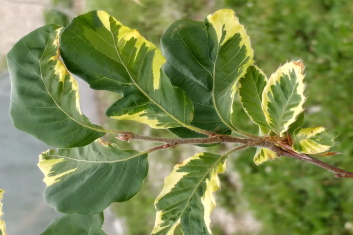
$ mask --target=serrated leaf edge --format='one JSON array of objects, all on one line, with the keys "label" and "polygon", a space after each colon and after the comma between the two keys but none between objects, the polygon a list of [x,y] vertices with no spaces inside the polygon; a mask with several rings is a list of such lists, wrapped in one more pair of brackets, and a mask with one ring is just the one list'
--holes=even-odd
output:
[{"label": "serrated leaf edge", "polygon": [[278,70],[270,76],[269,80],[263,91],[262,98],[262,109],[265,115],[267,122],[270,126],[273,121],[267,109],[268,105],[270,101],[267,94],[272,93],[271,86],[275,86],[276,82],[280,80],[283,75],[290,72],[294,70],[297,76],[296,78],[298,83],[299,83],[297,88],[295,92],[301,96],[301,101],[295,109],[290,109],[294,112],[292,118],[285,123],[284,124],[282,130],[274,130],[277,134],[281,135],[288,130],[289,126],[295,121],[297,116],[304,110],[303,105],[306,99],[304,92],[305,87],[304,80],[305,75],[304,74],[304,64],[300,61],[291,61],[278,68]]},{"label": "serrated leaf edge", "polygon": [[[317,154],[325,152],[329,150],[333,145],[326,145],[318,143],[313,140],[309,139],[312,137],[316,137],[315,136],[326,131],[326,128],[322,127],[317,127],[313,128],[305,128],[297,129],[294,133],[294,139],[293,150],[299,153],[312,154]],[[331,134],[336,136],[332,136],[332,143],[337,135],[337,133],[333,133],[331,132]],[[298,143],[303,149],[301,150],[297,148],[297,147]],[[329,136],[330,132],[327,132]]]},{"label": "serrated leaf edge", "polygon": [[[209,233],[211,233],[210,224],[210,215],[216,204],[213,196],[213,192],[217,191],[220,187],[220,180],[219,182],[218,174],[224,173],[226,167],[225,162],[215,167],[211,167],[212,172],[210,178],[211,179],[206,179],[206,190],[204,194],[201,199],[203,205],[209,205],[204,207],[204,219]],[[193,160],[200,159],[200,156],[205,153],[199,153],[187,159],[183,162],[174,166],[173,170],[165,179],[164,186],[162,192],[158,196],[155,201],[155,207],[160,200],[162,198],[170,192],[171,192],[174,187],[184,176],[188,175],[188,173],[182,172],[177,172],[180,168],[188,163]],[[162,220],[163,210],[157,210],[156,215],[155,225],[151,234],[155,234],[157,233],[166,227],[169,225],[163,227],[159,226],[165,221]],[[176,228],[180,223],[181,218],[179,218],[170,228],[166,234],[167,235],[173,235]],[[214,164],[215,166],[221,162],[225,157],[221,156]],[[205,176],[209,175],[209,171]]]}]

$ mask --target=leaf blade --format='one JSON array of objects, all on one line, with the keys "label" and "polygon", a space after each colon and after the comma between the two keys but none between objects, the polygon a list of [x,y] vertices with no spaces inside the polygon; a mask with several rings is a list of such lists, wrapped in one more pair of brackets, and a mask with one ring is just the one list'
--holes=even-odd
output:
[{"label": "leaf blade", "polygon": [[[164,69],[175,85],[183,89],[192,100],[195,108],[195,117],[192,124],[199,127],[203,123],[207,123],[208,127],[204,124],[205,129],[216,132],[229,131],[230,129],[237,130],[231,121],[233,113],[232,106],[235,97],[236,89],[236,83],[240,77],[244,75],[248,66],[253,63],[253,52],[250,45],[250,41],[243,26],[242,26],[232,10],[223,9],[216,12],[206,18],[205,22],[189,21],[178,21],[170,26],[162,37],[161,44],[163,53],[167,60]],[[207,108],[207,112],[203,111]]]},{"label": "leaf blade", "polygon": [[138,152],[131,150],[121,150],[114,144],[107,144],[100,141],[96,141],[91,144],[83,147],[67,149],[51,150],[42,153],[38,165],[44,175],[44,181],[47,186],[45,192],[45,198],[48,204],[57,210],[66,213],[74,213],[93,214],[101,212],[113,202],[126,201],[135,195],[139,190],[147,174],[148,169],[147,154]]},{"label": "leaf blade", "polygon": [[256,165],[260,165],[265,162],[275,159],[279,157],[275,152],[269,149],[265,148],[257,147],[257,149],[254,157],[253,160]]},{"label": "leaf blade", "polygon": [[170,128],[180,126],[172,120],[171,120],[169,116],[164,113],[157,107],[145,96],[139,92],[135,92],[129,93],[125,93],[123,97],[118,100],[109,107],[106,112],[106,115],[111,118],[119,120],[127,120],[136,121],[148,125],[152,128],[158,129],[165,128],[166,125]]},{"label": "leaf blade", "polygon": [[40,28],[27,35],[18,42],[7,55],[8,64],[11,81],[11,104],[10,113],[14,124],[17,128],[34,136],[49,145],[56,147],[75,147],[85,145],[104,135],[106,131],[102,127],[92,124],[87,117],[82,114],[79,105],[79,99],[77,83],[71,75],[66,71],[65,67],[59,58],[59,53],[58,42],[61,29],[59,26],[49,25]]},{"label": "leaf blade", "polygon": [[291,135],[293,135],[295,131],[303,126],[305,117],[304,112],[301,113],[297,116],[296,121],[291,124],[288,129],[288,133]]},{"label": "leaf blade", "polygon": [[74,214],[66,215],[55,219],[46,229],[41,235],[65,235],[69,234],[74,235],[88,234],[93,235],[106,235],[102,229],[103,222],[104,218],[103,219],[103,214],[88,215]]},{"label": "leaf blade", "polygon": [[215,61],[215,65],[213,73],[213,87],[212,96],[214,104],[218,114],[227,126],[236,131],[237,129],[234,122],[230,121],[235,119],[236,114],[233,109],[233,104],[237,90],[237,83],[240,78],[245,75],[247,67],[253,64],[253,50],[251,46],[250,40],[243,25],[239,23],[239,19],[235,15],[234,11],[228,9],[224,9],[218,11],[211,15],[207,16],[207,20],[211,25],[216,33],[219,45],[218,54]]},{"label": "leaf blade", "polygon": [[256,66],[249,66],[247,72],[244,77],[239,79],[239,94],[241,103],[245,111],[253,122],[259,125],[264,127],[268,127],[264,113],[263,114],[261,105],[262,101],[262,92],[265,87],[268,80],[265,74]]},{"label": "leaf blade", "polygon": [[293,145],[293,150],[300,153],[313,154],[323,153],[327,151],[335,144],[334,140],[338,134],[334,131],[327,132],[324,127],[318,127],[314,128],[304,128],[298,129],[294,132]]},{"label": "leaf blade", "polygon": [[267,123],[276,134],[282,135],[296,119],[299,114],[304,110],[303,105],[306,99],[304,95],[305,84],[304,83],[304,64],[300,61],[291,61],[280,67],[276,72],[272,74],[262,94],[262,109],[265,115]]},{"label": "leaf blade", "polygon": [[[211,94],[212,88],[212,75],[213,65],[209,57],[210,50],[209,45],[212,41],[209,36],[204,22],[185,20],[179,20],[172,24],[164,33],[161,39],[162,54],[166,57],[167,62],[163,67],[163,69],[174,85],[183,89],[188,96],[192,100],[194,108],[194,118],[190,124],[199,128],[217,133],[222,133],[229,132],[229,129],[220,119],[214,108]],[[175,134],[183,138],[202,137],[202,135],[198,135],[183,128],[170,129]]]},{"label": "leaf blade", "polygon": [[[157,213],[155,224],[152,234],[173,234],[176,227],[181,224],[184,234],[193,234],[198,233],[207,234],[211,234],[209,217],[211,212],[215,205],[215,202],[212,193],[219,189],[219,183],[218,174],[224,172],[225,168],[224,157],[215,154],[207,153],[199,153],[188,159],[181,164],[177,164],[170,175],[165,178],[165,184],[163,190],[157,198],[155,202]],[[179,201],[175,201],[177,196]],[[192,212],[190,207],[193,208]]]},{"label": "leaf blade", "polygon": [[[152,127],[166,128],[178,126],[186,126],[191,122],[193,115],[193,107],[191,102],[181,90],[172,86],[168,78],[160,67],[166,62],[160,51],[150,42],[141,36],[138,32],[123,25],[105,12],[101,11],[93,11],[75,18],[62,34],[61,47],[62,56],[68,68],[74,73],[80,76],[95,89],[103,89],[118,92],[122,92],[130,86],[136,87],[138,91],[150,100],[154,106],[155,112],[168,118],[168,123],[172,124],[171,126],[167,125],[154,119],[156,116],[151,115],[148,119],[153,120]],[[91,58],[84,57],[85,51],[90,53]],[[90,71],[92,67],[95,72]],[[81,53],[81,57],[76,55]]]}]

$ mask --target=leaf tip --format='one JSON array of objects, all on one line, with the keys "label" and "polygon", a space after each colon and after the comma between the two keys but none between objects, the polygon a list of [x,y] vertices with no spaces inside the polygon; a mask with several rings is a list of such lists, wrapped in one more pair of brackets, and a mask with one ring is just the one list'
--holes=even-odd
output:
[{"label": "leaf tip", "polygon": [[302,75],[303,73],[305,68],[304,63],[300,60],[296,60],[298,61],[293,61],[293,65],[294,64],[300,67]]}]

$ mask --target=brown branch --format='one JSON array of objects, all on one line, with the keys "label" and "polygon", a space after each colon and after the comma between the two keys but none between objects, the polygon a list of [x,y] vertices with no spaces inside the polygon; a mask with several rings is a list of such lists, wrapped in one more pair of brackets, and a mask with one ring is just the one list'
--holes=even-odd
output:
[{"label": "brown branch", "polygon": [[258,144],[258,146],[268,148],[275,152],[279,156],[283,156],[300,160],[305,161],[309,163],[329,171],[335,173],[335,177],[340,178],[353,178],[353,172],[351,172],[341,169],[322,161],[304,154],[297,153],[292,150],[293,151],[283,149],[279,147],[273,143],[268,141],[264,141],[264,142]]},{"label": "brown branch", "polygon": [[[254,141],[255,138],[243,138],[226,135],[217,135],[209,137],[201,138],[165,138],[161,137],[145,136],[136,134],[132,132],[120,132],[122,133],[118,133],[118,137],[115,137],[118,139],[122,141],[138,140],[142,141],[146,141],[164,143],[175,145],[184,144],[202,144],[225,143],[239,143],[246,144],[250,142]],[[260,139],[262,138],[258,138],[256,139]]]},{"label": "brown branch", "polygon": [[242,149],[246,149],[247,148],[255,145],[257,143],[253,142],[254,143],[249,142],[248,144],[245,144],[232,149],[222,155],[222,156],[226,156],[229,155],[234,152],[238,151]]},{"label": "brown branch", "polygon": [[174,146],[170,145],[171,144],[163,144],[165,145],[160,145],[149,149],[144,151],[145,153],[149,153],[163,149],[169,148]]},{"label": "brown branch", "polygon": [[132,132],[120,132],[116,138],[123,141],[137,140],[144,141],[149,141],[154,142],[165,143],[166,144],[154,148],[163,149],[173,147],[183,144],[204,144],[227,143],[237,143],[242,145],[231,150],[223,155],[228,155],[236,151],[253,146],[257,146],[270,149],[275,152],[276,152],[278,156],[283,156],[296,159],[302,160],[334,173],[336,178],[353,178],[353,173],[336,167],[317,159],[304,154],[297,153],[290,148],[290,146],[283,148],[276,145],[276,144],[265,138],[260,137],[248,138],[243,138],[227,135],[218,135],[209,137],[201,138],[167,138],[148,136],[139,135]]}]

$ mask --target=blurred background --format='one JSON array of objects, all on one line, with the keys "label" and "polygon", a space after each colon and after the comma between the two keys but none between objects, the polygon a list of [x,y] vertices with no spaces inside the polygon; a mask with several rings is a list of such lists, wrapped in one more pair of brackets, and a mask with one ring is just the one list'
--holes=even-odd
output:
[{"label": "blurred background", "polygon": [[[94,9],[103,9],[129,27],[138,29],[142,35],[157,45],[164,30],[177,19],[203,20],[207,15],[221,8],[230,8],[234,10],[250,36],[255,53],[256,63],[268,76],[282,64],[293,59],[302,59],[306,67],[307,97],[305,127],[323,126],[340,131],[335,150],[343,154],[321,159],[337,166],[353,172],[353,2],[349,0],[308,0],[304,1],[290,0],[179,0],[45,0],[0,0],[0,150],[1,154],[0,175],[0,188],[6,189],[4,203],[5,218],[10,235],[36,235],[43,231],[57,213],[45,205],[42,195],[44,188],[41,174],[37,166],[38,155],[48,147],[29,136],[14,129],[8,114],[10,85],[5,56],[15,42],[34,29],[46,23],[68,24],[72,17]],[[353,234],[353,179],[335,179],[332,174],[309,164],[284,158],[256,166],[251,161],[255,150],[249,149],[229,158],[227,172],[221,176],[222,188],[216,195],[218,207],[214,210],[212,227],[215,235],[292,235],[344,235]],[[171,171],[172,165],[193,154],[196,150],[192,147],[184,147],[155,154],[149,158],[151,167],[149,175],[139,194],[126,203],[114,204],[106,214],[106,232],[110,235],[117,234],[132,235],[149,234],[154,225],[154,199],[162,189],[164,176]],[[139,133],[155,135],[172,135],[165,131],[154,131],[135,123],[121,122],[117,123],[104,117],[105,108],[119,98],[113,93],[92,91],[80,82],[81,103],[84,113],[95,122],[118,129],[133,130]],[[242,128],[253,132],[256,128],[244,119]],[[225,147],[217,146],[210,151],[220,151]]]}]

